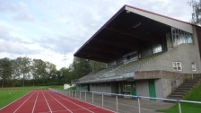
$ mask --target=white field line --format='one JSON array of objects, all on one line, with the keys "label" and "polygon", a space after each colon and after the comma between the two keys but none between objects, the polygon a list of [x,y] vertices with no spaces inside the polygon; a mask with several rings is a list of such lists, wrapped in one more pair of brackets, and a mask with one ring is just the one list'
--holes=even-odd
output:
[{"label": "white field line", "polygon": [[43,92],[42,93],[45,99],[47,105],[51,113],[53,113],[47,100]]},{"label": "white field line", "polygon": [[97,108],[104,109],[108,111],[110,111],[114,113],[118,113],[109,109],[98,106],[85,101],[74,98],[73,98],[69,96],[67,96],[58,92],[50,90],[51,92],[58,93],[69,98],[81,101],[85,103],[87,103],[93,106],[96,106]]},{"label": "white field line", "polygon": [[34,113],[35,106],[38,99],[39,91],[38,91],[36,99],[32,110],[32,113]]},{"label": "white field line", "polygon": [[72,113],[73,113],[71,110],[66,107],[60,102],[47,92],[51,97],[55,100],[67,110],[71,112]]},{"label": "white field line", "polygon": [[31,96],[36,92],[34,91],[22,104],[12,113],[14,113],[18,110],[23,106],[25,102],[27,102],[30,97],[31,99]]},{"label": "white field line", "polygon": [[0,108],[0,111],[9,106],[15,102],[19,100],[29,94],[31,92],[28,92],[28,93],[21,97],[15,100],[9,104],[7,105],[2,108]]},{"label": "white field line", "polygon": [[94,112],[86,108],[82,107],[82,106],[75,103],[65,98],[64,98],[59,95],[55,93],[54,94],[60,97],[61,98],[62,98],[67,101],[72,103],[82,108],[83,109],[84,109],[92,113],[94,113]]}]

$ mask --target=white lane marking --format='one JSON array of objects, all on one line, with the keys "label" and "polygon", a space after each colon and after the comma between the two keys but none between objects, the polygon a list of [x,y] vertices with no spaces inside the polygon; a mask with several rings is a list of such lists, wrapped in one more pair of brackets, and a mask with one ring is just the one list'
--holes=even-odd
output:
[{"label": "white lane marking", "polygon": [[32,113],[34,113],[35,108],[37,100],[38,100],[39,91],[38,91],[36,99],[32,110]]},{"label": "white lane marking", "polygon": [[74,113],[72,111],[65,106],[55,98],[47,92],[50,96],[54,99],[67,110],[71,112],[72,113]]},{"label": "white lane marking", "polygon": [[[83,102],[96,107],[101,109],[115,113],[118,113],[114,111],[113,111],[109,109],[98,106],[85,101],[81,100],[71,97],[67,96],[63,94],[61,94],[55,91],[51,90],[49,90],[50,92],[62,95],[62,96],[75,100]],[[90,109],[91,109],[91,108],[90,107]]]},{"label": "white lane marking", "polygon": [[47,105],[51,113],[53,113],[47,100],[46,97],[45,98],[43,91],[42,93],[45,99]]},{"label": "white lane marking", "polygon": [[94,112],[90,110],[79,105],[67,99],[62,97],[59,95],[55,93],[54,94],[58,96],[60,96],[58,97],[65,99],[63,100],[67,100],[67,101],[72,103],[82,108],[83,109],[84,109],[92,113],[94,113]]},{"label": "white lane marking", "polygon": [[13,113],[17,112],[24,104],[24,103],[28,101],[29,97],[30,99],[31,97],[35,92],[36,91],[32,92],[32,94],[19,106]]}]

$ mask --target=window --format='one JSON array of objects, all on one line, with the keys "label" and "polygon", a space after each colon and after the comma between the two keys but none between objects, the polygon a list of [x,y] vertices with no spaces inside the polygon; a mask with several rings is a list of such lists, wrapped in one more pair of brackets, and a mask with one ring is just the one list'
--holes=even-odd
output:
[{"label": "window", "polygon": [[196,71],[196,63],[192,63],[192,71]]},{"label": "window", "polygon": [[125,85],[124,86],[124,91],[130,91],[131,89],[131,85],[129,84]]},{"label": "window", "polygon": [[124,58],[123,62],[134,61],[138,60],[138,52],[136,51],[129,53],[123,56],[123,60]]},{"label": "window", "polygon": [[162,46],[159,44],[157,44],[153,46],[153,53],[157,53],[162,51]]},{"label": "window", "polygon": [[174,71],[182,71],[182,66],[181,62],[172,62],[172,66]]},{"label": "window", "polygon": [[131,91],[131,83],[124,83],[124,91]]},{"label": "window", "polygon": [[174,28],[172,28],[172,36],[173,46],[175,47],[183,43],[193,43],[193,38],[192,34],[178,29]]}]

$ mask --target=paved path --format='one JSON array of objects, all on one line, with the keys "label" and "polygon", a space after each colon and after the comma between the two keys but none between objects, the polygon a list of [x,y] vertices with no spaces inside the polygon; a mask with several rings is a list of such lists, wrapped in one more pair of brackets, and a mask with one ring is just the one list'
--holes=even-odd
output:
[{"label": "paved path", "polygon": [[[175,104],[173,103],[164,102],[158,101],[145,99],[141,99],[140,101],[141,113],[159,113],[155,111],[161,109],[165,109],[169,108]],[[139,113],[138,103],[139,102],[135,99],[121,97],[119,98],[118,99],[118,112],[121,113]],[[115,96],[104,96],[104,99],[103,106],[102,105],[102,96],[100,95],[94,94],[94,100],[93,104],[109,109],[114,110],[112,111],[117,111],[116,106],[116,100]],[[86,101],[90,103],[92,103],[92,95],[90,94],[86,94],[86,100],[85,98],[85,94],[83,93],[81,97],[81,100]],[[80,95],[78,93],[76,97],[78,99],[80,99]]]}]

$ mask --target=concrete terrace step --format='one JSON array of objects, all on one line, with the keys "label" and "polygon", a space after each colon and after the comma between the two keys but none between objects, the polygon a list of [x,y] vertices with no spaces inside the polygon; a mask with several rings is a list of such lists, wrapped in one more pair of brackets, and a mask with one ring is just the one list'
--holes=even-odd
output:
[{"label": "concrete terrace step", "polygon": [[188,85],[183,84],[177,88],[184,87],[192,87],[196,84]]},{"label": "concrete terrace step", "polygon": [[187,93],[185,92],[173,92],[172,95],[185,95]]},{"label": "concrete terrace step", "polygon": [[173,92],[171,93],[178,92],[188,93],[189,90],[178,90],[180,89],[176,90]]},{"label": "concrete terrace step", "polygon": [[181,87],[176,89],[177,90],[189,90],[193,88],[185,87]]},{"label": "concrete terrace step", "polygon": [[200,82],[200,78],[196,78],[196,79],[189,80],[185,80],[177,89],[170,94],[167,98],[177,99],[181,99],[192,89]]},{"label": "concrete terrace step", "polygon": [[181,99],[185,96],[181,95],[172,95],[167,98],[171,99]]}]

